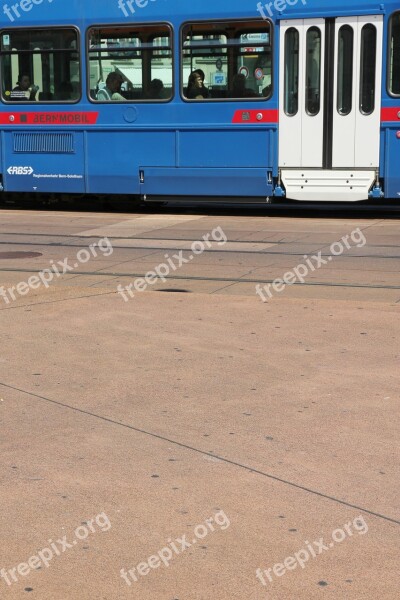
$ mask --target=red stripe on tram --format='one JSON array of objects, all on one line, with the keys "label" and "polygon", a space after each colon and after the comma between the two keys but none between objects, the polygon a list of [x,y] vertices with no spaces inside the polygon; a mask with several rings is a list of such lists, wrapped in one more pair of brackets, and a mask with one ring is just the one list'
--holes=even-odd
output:
[{"label": "red stripe on tram", "polygon": [[382,108],[381,113],[381,121],[384,122],[396,122],[400,121],[400,107],[395,107],[391,108]]},{"label": "red stripe on tram", "polygon": [[0,114],[0,125],[19,125],[23,126],[32,125],[89,125],[93,125],[97,123],[99,112],[4,112]]},{"label": "red stripe on tram", "polygon": [[257,124],[268,123],[278,123],[279,119],[279,111],[276,109],[270,109],[268,110],[236,110],[232,122],[232,123],[239,124],[246,124],[253,123],[251,124],[259,123]]}]

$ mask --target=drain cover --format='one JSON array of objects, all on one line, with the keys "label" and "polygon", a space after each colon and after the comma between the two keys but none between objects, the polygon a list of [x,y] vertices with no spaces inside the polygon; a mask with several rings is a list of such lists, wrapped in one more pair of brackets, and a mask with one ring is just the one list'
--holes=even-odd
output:
[{"label": "drain cover", "polygon": [[0,252],[0,261],[1,259],[5,259],[32,258],[42,256],[42,253],[37,252],[21,251],[17,251],[13,252]]}]

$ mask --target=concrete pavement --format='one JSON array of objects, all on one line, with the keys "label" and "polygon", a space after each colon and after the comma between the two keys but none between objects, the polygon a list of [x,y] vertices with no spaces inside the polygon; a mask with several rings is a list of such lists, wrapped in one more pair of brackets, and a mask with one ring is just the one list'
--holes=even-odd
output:
[{"label": "concrete pavement", "polygon": [[[397,598],[398,582],[399,481],[398,462],[399,339],[398,220],[321,220],[193,215],[110,215],[1,211],[0,267],[3,287],[16,286],[54,261],[68,259],[72,265],[79,251],[107,235],[115,250],[108,257],[101,253],[72,272],[7,304],[1,301],[2,345],[0,358],[1,498],[0,598],[58,599],[225,600],[236,598],[285,600]],[[184,248],[219,226],[230,240],[182,266],[181,278],[159,283],[125,303],[115,290],[157,266],[164,256]],[[309,276],[308,285],[292,285],[265,304],[255,295],[255,282],[272,281],[320,250],[327,256],[327,246],[350,232],[360,226],[368,242],[363,248],[354,248]],[[40,252],[40,257],[1,260],[1,251]],[[185,289],[188,293],[154,293],[159,289]]]}]

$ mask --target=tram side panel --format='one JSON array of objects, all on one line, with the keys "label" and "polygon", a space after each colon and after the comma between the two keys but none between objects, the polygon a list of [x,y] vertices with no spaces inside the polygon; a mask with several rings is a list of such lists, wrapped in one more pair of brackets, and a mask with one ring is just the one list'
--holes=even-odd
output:
[{"label": "tram side panel", "polygon": [[[86,135],[87,189],[89,193],[117,193],[150,196],[244,196],[265,197],[273,194],[272,180],[276,170],[276,159],[277,123],[267,123],[269,115],[265,114],[265,124],[232,123],[237,112],[232,105],[201,107],[208,111],[199,118],[199,107],[177,103],[164,107],[146,105],[124,108],[117,105],[99,107],[100,117],[96,127],[88,130]],[[125,123],[128,115],[135,115],[135,123]],[[167,125],[168,115],[174,115],[176,123]]]},{"label": "tram side panel", "polygon": [[87,192],[97,194],[126,194],[139,195],[142,176],[141,165],[159,166],[165,168],[171,168],[175,166],[175,132],[161,131],[143,131],[133,130],[130,126],[124,129],[116,131],[103,130],[99,128],[87,132]]},{"label": "tram side panel", "polygon": [[175,147],[176,151],[174,169],[153,168],[150,163],[142,163],[141,167],[143,178],[140,192],[147,195],[234,196],[265,197],[272,194],[272,182],[273,160],[270,150],[272,134],[266,129],[252,131],[248,128],[238,129],[221,128],[215,127],[211,130],[202,130],[198,128],[188,128],[177,130],[175,134]]},{"label": "tram side panel", "polygon": [[383,127],[381,138],[382,156],[382,163],[381,177],[384,178],[385,186],[385,197],[391,199],[400,199],[400,122],[398,125]]},{"label": "tram side panel", "polygon": [[[13,110],[17,123],[4,129],[1,136],[3,165],[2,169],[4,190],[10,192],[45,193],[77,193],[182,196],[244,196],[265,197],[273,194],[272,181],[277,168],[276,157],[277,124],[272,123],[254,127],[227,123],[220,125],[214,124],[204,128],[200,125],[150,125],[157,112],[148,105],[147,114],[138,125],[125,122],[124,117],[130,108],[113,105],[98,107],[99,117],[97,124],[80,130],[73,126],[63,128],[24,126],[25,112]],[[232,107],[228,113],[236,114]]]},{"label": "tram side panel", "polygon": [[83,193],[87,190],[85,185],[84,146],[84,133],[79,131],[49,131],[27,130],[16,128],[4,131],[2,137],[4,148],[3,179],[5,192],[50,193]]}]

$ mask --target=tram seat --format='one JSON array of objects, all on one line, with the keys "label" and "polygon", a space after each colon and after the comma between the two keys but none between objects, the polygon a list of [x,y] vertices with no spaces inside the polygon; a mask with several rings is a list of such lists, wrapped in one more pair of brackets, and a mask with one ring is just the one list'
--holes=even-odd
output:
[{"label": "tram seat", "polygon": [[133,89],[135,90],[123,91],[121,92],[124,97],[125,98],[130,101],[134,100],[138,100],[143,98],[143,93],[141,89]]},{"label": "tram seat", "polygon": [[213,98],[217,99],[222,98],[227,98],[228,94],[228,90],[224,87],[211,87],[213,88],[209,88],[210,97]]},{"label": "tram seat", "polygon": [[[142,90],[131,90],[129,91],[123,91],[122,94],[127,101],[131,101],[138,100],[143,98],[143,95]],[[96,97],[97,93],[95,89],[91,89],[90,91],[90,95],[91,99],[96,100]]]},{"label": "tram seat", "polygon": [[41,101],[52,101],[54,98],[54,94],[50,92],[40,92],[38,96],[38,100]]},{"label": "tram seat", "polygon": [[[219,98],[226,98],[227,96],[227,89],[223,87],[210,87],[208,88],[209,92],[209,97],[218,99]],[[184,96],[187,97],[187,87],[184,87],[183,90]]]}]

